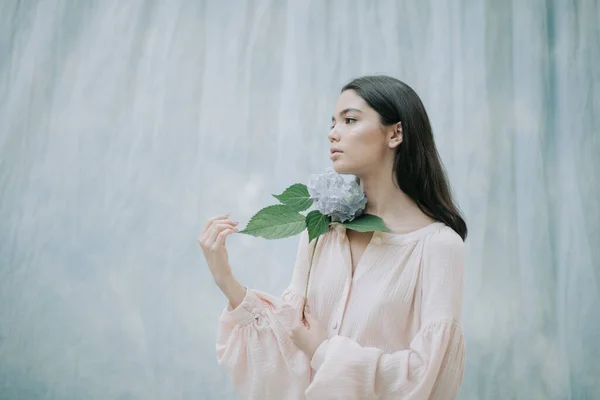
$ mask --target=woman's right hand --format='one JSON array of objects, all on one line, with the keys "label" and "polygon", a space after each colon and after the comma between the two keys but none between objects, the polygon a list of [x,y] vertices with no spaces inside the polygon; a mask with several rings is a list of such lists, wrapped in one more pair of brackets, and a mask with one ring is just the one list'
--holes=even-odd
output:
[{"label": "woman's right hand", "polygon": [[232,277],[232,274],[228,259],[228,254],[226,246],[226,237],[233,233],[238,231],[235,227],[239,223],[228,219],[228,215],[216,216],[207,220],[203,230],[198,239],[198,242],[202,250],[210,271],[216,283],[224,282]]}]

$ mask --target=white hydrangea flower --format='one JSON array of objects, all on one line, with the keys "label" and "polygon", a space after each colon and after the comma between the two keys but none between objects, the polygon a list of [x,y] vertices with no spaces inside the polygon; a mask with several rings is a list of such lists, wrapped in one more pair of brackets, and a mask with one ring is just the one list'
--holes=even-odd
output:
[{"label": "white hydrangea flower", "polygon": [[365,208],[367,203],[367,198],[359,184],[355,180],[348,182],[331,168],[329,168],[322,173],[313,175],[309,179],[307,187],[311,198],[316,209],[325,215],[330,215],[332,222],[342,222],[351,221],[363,214]]}]

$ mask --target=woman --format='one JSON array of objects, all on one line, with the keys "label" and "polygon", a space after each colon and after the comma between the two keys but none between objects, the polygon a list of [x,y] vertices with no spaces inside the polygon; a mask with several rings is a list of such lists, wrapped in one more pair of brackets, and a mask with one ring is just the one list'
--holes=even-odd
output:
[{"label": "woman", "polygon": [[403,82],[387,76],[366,76],[354,80],[343,88],[336,104],[329,135],[333,167],[339,174],[353,174],[359,179],[368,200],[365,212],[379,216],[392,232],[355,232],[335,222],[319,240],[315,251],[307,299],[303,297],[308,273],[309,259],[315,240],[309,244],[306,229],[301,235],[291,283],[280,298],[255,289],[247,289],[233,278],[227,259],[225,238],[236,230],[237,223],[222,215],[207,221],[199,240],[214,280],[230,301],[220,320],[217,348],[218,363],[228,372],[241,394],[250,399],[455,399],[463,378],[465,351],[461,322],[463,267],[463,242],[467,235],[466,225],[455,205],[434,141],[427,113],[417,94]]}]

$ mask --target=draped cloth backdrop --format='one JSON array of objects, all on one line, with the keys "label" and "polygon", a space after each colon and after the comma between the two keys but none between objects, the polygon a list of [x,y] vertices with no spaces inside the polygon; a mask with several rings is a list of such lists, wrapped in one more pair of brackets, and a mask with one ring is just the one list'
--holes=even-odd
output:
[{"label": "draped cloth backdrop", "polygon": [[[430,115],[439,150],[471,231],[466,246],[464,321],[468,358],[460,399],[600,399],[600,177],[600,3],[596,0],[275,1],[109,0],[3,0],[0,4],[0,395],[3,399],[224,399],[237,397],[215,360],[216,323],[226,300],[212,282],[196,240],[207,218],[229,211],[242,227],[256,210],[277,201],[270,195],[329,166],[327,128],[339,89],[351,78],[366,74],[390,74],[408,83],[420,94]],[[273,242],[237,234],[228,239],[229,259],[239,281],[249,286],[279,294],[290,280],[298,237]]]}]

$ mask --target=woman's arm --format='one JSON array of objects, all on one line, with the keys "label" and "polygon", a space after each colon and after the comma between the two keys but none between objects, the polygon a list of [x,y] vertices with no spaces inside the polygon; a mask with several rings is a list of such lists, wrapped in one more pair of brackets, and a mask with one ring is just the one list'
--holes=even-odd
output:
[{"label": "woman's arm", "polygon": [[220,289],[228,299],[230,307],[234,309],[238,307],[246,296],[247,288],[239,283],[235,277],[231,273],[231,275],[215,279],[215,282]]},{"label": "woman's arm", "polygon": [[234,308],[240,304],[245,295],[246,289],[234,277],[231,270],[228,259],[228,253],[226,245],[226,238],[231,234],[238,231],[236,227],[239,223],[229,219],[229,214],[210,218],[205,224],[202,232],[198,238],[198,242],[202,250],[211,274],[215,282],[227,297]]},{"label": "woman's arm", "polygon": [[217,343],[217,361],[230,377],[238,391],[246,398],[255,399],[291,399],[302,398],[310,380],[310,360],[294,344],[290,337],[292,326],[297,312],[303,305],[303,291],[307,276],[309,248],[307,230],[300,235],[296,260],[291,282],[280,298],[252,288],[246,289],[234,280],[224,281],[222,289],[231,302],[221,315]]}]

